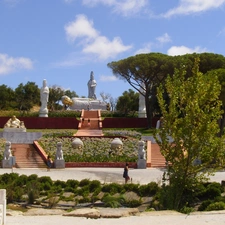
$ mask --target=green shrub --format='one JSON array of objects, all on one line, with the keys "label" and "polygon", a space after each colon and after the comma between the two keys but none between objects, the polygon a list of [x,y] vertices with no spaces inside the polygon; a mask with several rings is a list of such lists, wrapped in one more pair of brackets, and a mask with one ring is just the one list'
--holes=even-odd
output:
[{"label": "green shrub", "polygon": [[117,208],[121,206],[125,203],[125,200],[123,196],[113,196],[109,194],[105,196],[104,196],[102,200],[104,203],[104,204],[106,207]]},{"label": "green shrub", "polygon": [[205,196],[206,194],[207,198],[212,198],[212,199],[218,196],[221,196],[221,187],[222,186],[218,185],[218,183],[214,183],[210,184],[207,186]]},{"label": "green shrub", "polygon": [[24,185],[28,182],[28,178],[27,175],[20,175],[15,181],[15,186],[21,186],[22,187]]},{"label": "green shrub", "polygon": [[54,186],[60,186],[61,188],[65,188],[66,186],[66,182],[64,181],[58,180],[54,182]]},{"label": "green shrub", "polygon": [[105,192],[110,193],[112,195],[117,193],[121,193],[123,189],[123,186],[117,183],[113,183],[109,184],[105,184],[102,188],[102,191]]},{"label": "green shrub", "polygon": [[208,200],[203,201],[200,206],[199,205],[198,211],[205,211],[208,206],[213,203],[213,200],[208,199]]},{"label": "green shrub", "polygon": [[125,205],[126,203],[126,206],[132,208],[139,207],[142,203],[141,198],[140,200],[132,199],[134,200],[126,201]]},{"label": "green shrub", "polygon": [[223,202],[214,202],[216,203],[211,203],[211,204],[207,206],[206,211],[221,210],[225,210],[225,203]]},{"label": "green shrub", "polygon": [[94,192],[96,189],[100,189],[101,191],[101,182],[97,180],[94,180],[90,182],[89,187],[90,192]]},{"label": "green shrub", "polygon": [[156,194],[159,190],[160,189],[157,183],[156,182],[152,182],[146,185],[141,185],[139,188],[139,195],[142,196],[151,196]]},{"label": "green shrub", "polygon": [[84,197],[88,196],[90,192],[89,191],[89,186],[88,185],[81,187],[81,188],[76,190],[75,193],[79,195]]},{"label": "green shrub", "polygon": [[194,212],[194,208],[185,206],[179,211],[182,213],[187,214],[191,214],[189,213]]},{"label": "green shrub", "polygon": [[38,178],[38,175],[36,174],[32,174],[30,175],[29,175],[27,180],[29,181],[27,182],[31,181],[35,180],[35,182]]},{"label": "green shrub", "polygon": [[67,188],[68,187],[76,188],[79,184],[79,181],[70,179],[66,181]]},{"label": "green shrub", "polygon": [[84,179],[79,182],[79,186],[82,187],[90,184],[90,180],[88,179]]},{"label": "green shrub", "polygon": [[136,193],[139,194],[139,186],[141,185],[132,183],[128,183],[124,185],[125,192],[126,191],[131,191]]}]

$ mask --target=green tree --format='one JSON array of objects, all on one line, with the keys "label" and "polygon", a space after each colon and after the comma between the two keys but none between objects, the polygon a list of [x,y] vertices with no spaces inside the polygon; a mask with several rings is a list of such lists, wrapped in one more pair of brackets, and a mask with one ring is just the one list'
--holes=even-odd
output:
[{"label": "green tree", "polygon": [[[164,119],[163,128],[156,130],[155,138],[160,147],[160,151],[168,163],[167,173],[165,174],[170,184],[163,186],[163,189],[161,201],[167,208],[179,210],[189,203],[187,199],[187,190],[193,190],[197,183],[207,179],[207,174],[212,173],[219,167],[224,158],[224,140],[217,135],[219,131],[218,121],[221,117],[222,113],[221,107],[222,103],[219,99],[221,88],[217,77],[208,76],[201,73],[198,68],[198,60],[196,60],[192,72],[192,76],[185,78],[186,73],[185,68],[180,70],[176,70],[173,76],[166,79],[164,90],[161,84],[157,91],[157,95],[159,103]],[[165,90],[169,97],[169,104],[166,103],[163,97]]]},{"label": "green tree", "polygon": [[225,69],[223,68],[219,68],[221,69],[217,69],[211,70],[205,74],[208,76],[212,76],[212,80],[215,76],[217,76],[221,85],[221,90],[219,98],[222,102],[223,106],[222,105],[223,110],[223,114],[221,120],[220,118],[219,123],[220,129],[219,136],[222,136],[224,132],[225,122]]},{"label": "green tree", "polygon": [[124,114],[124,116],[126,116],[131,112],[135,113],[134,112],[138,111],[139,97],[139,93],[135,92],[131,89],[130,89],[127,91],[123,92],[123,95],[119,97],[117,102],[116,109]]},{"label": "green tree", "polygon": [[147,125],[150,129],[155,105],[157,101],[156,94],[156,89],[164,80],[168,74],[172,74],[174,70],[173,62],[172,57],[164,54],[158,53],[151,53],[147,54],[141,54],[134,56],[115,62],[108,63],[108,67],[112,69],[113,74],[123,80],[127,81],[134,89],[145,97],[146,112],[148,123]]},{"label": "green tree", "polygon": [[1,85],[0,88],[0,109],[3,110],[8,110],[13,108],[15,103],[15,97],[14,90],[9,87],[5,85]]},{"label": "green tree", "polygon": [[64,90],[64,95],[68,96],[70,98],[79,97],[76,93],[75,91],[66,90],[65,92]]},{"label": "green tree", "polygon": [[48,104],[50,109],[51,110],[53,111],[57,109],[62,108],[62,105],[60,108],[60,104],[59,104],[63,95],[64,95],[64,90],[60,87],[56,85],[51,86],[53,87],[49,87],[49,100]]},{"label": "green tree", "polygon": [[17,107],[18,109],[23,111],[24,110],[28,111],[35,105],[39,104],[40,100],[40,91],[37,85],[33,82],[27,82],[27,84],[23,85],[21,82],[19,85],[15,90],[15,98],[17,103]]}]

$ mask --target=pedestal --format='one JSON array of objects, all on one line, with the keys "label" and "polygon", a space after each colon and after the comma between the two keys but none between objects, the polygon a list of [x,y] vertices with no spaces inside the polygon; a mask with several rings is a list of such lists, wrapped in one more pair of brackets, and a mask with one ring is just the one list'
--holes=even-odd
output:
[{"label": "pedestal", "polygon": [[11,128],[5,127],[3,130],[3,132],[26,132],[26,128]]},{"label": "pedestal", "polygon": [[55,160],[54,163],[54,167],[58,169],[64,169],[65,167],[65,160],[63,159],[61,160]]},{"label": "pedestal", "polygon": [[3,159],[2,162],[2,168],[12,168],[13,166],[14,164],[15,166],[15,157],[11,156],[10,155],[9,159]]},{"label": "pedestal", "polygon": [[48,117],[48,111],[40,111],[39,113],[39,117]]},{"label": "pedestal", "polygon": [[139,159],[137,163],[137,168],[140,169],[146,169],[147,167],[146,159]]}]

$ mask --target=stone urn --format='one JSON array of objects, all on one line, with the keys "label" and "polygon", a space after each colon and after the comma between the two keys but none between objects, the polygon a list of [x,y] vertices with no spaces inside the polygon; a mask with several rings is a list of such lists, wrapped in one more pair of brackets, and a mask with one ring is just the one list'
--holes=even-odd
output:
[{"label": "stone urn", "polygon": [[72,143],[72,147],[76,150],[80,151],[78,152],[82,154],[83,152],[83,145],[84,147],[83,142],[81,139],[77,138],[74,138],[76,139],[73,139]]},{"label": "stone urn", "polygon": [[113,151],[117,151],[122,149],[123,147],[123,142],[118,138],[114,138],[112,142],[111,143],[111,150]]}]

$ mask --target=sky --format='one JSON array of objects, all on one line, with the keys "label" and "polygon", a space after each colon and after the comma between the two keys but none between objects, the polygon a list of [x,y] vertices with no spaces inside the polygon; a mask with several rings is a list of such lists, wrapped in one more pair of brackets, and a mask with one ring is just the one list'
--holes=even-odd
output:
[{"label": "sky", "polygon": [[0,0],[0,85],[6,85],[14,89],[21,83],[34,82],[40,89],[45,78],[49,87],[59,86],[65,90],[75,91],[79,97],[87,97],[88,93],[87,83],[90,78],[90,72],[94,71],[94,77],[97,83],[96,92],[97,98],[100,99],[100,93],[110,94],[115,100],[125,92],[132,88],[128,83],[115,77],[107,64],[113,61],[124,59],[137,54],[155,52],[171,55],[181,55],[195,52],[199,53],[208,52],[225,55],[225,0]]}]

